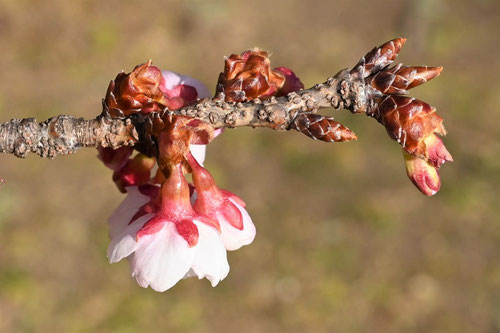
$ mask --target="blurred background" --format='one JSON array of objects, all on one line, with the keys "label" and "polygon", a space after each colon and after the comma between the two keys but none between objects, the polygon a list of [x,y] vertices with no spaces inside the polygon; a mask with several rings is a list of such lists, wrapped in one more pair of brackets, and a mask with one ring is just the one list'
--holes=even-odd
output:
[{"label": "blurred background", "polygon": [[135,65],[151,59],[159,66],[198,78],[213,90],[225,56],[256,46],[272,52],[272,66],[290,66],[308,87],[357,62],[360,57],[375,46],[400,35],[409,38],[398,59],[408,65],[445,66],[441,77],[412,91],[412,95],[436,106],[450,135],[444,141],[456,161],[441,168],[442,189],[434,198],[423,197],[407,178],[399,147],[374,120],[340,111],[334,115],[358,134],[359,141],[341,144],[315,142],[298,133],[277,133],[266,129],[254,130],[245,128],[227,131],[209,146],[207,165],[221,186],[243,197],[259,231],[253,244],[229,254],[231,274],[214,289],[207,281],[185,280],[164,294],[141,288],[131,279],[127,263],[107,264],[107,218],[123,198],[111,181],[111,172],[96,159],[96,150],[88,149],[50,161],[33,155],[23,161],[7,155],[0,156],[0,176],[8,181],[0,187],[0,332],[496,332],[500,331],[500,181],[499,98],[500,46],[499,30],[500,2],[495,0],[351,1],[78,1],[47,1],[1,0],[0,5],[0,123],[13,118],[35,117],[41,121],[59,113],[92,118],[100,112],[101,100],[109,82],[120,70],[130,71]]}]

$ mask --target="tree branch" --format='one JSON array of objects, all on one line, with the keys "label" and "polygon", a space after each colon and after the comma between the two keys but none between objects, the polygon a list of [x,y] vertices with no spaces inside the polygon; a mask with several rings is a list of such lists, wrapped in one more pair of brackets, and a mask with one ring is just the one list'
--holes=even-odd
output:
[{"label": "tree branch", "polygon": [[101,116],[91,120],[64,115],[59,115],[38,124],[34,118],[14,119],[0,125],[0,152],[12,154],[20,158],[25,158],[30,151],[42,157],[54,158],[55,156],[71,154],[81,147],[95,147],[100,146],[117,148],[126,145],[133,145],[138,139],[137,130],[130,119],[112,119]]},{"label": "tree branch", "polygon": [[[212,99],[202,99],[193,105],[173,111],[166,109],[159,113],[152,113],[141,118],[134,115],[124,118],[109,118],[105,112],[92,121],[65,115],[56,116],[38,124],[34,118],[14,119],[0,125],[0,152],[12,154],[23,159],[30,151],[42,157],[53,158],[57,155],[71,154],[81,147],[111,147],[132,146],[141,139],[145,124],[144,117],[153,118],[157,116],[172,115],[182,115],[202,120],[215,128],[248,126],[257,127],[266,127],[281,131],[293,129],[299,130],[311,137],[327,141],[345,141],[356,137],[343,137],[341,131],[347,129],[339,124],[336,129],[330,126],[333,122],[332,118],[321,117],[317,119],[327,119],[331,122],[317,134],[317,128],[310,128],[315,122],[301,120],[300,116],[314,114],[321,108],[347,109],[355,113],[366,112],[369,116],[376,106],[376,101],[382,94],[377,90],[366,84],[364,79],[351,75],[348,70],[343,70],[325,82],[308,89],[290,93],[286,96],[262,101],[258,99],[244,103],[225,102],[222,93]],[[328,131],[332,131],[330,136],[324,136]]]},{"label": "tree branch", "polygon": [[381,96],[381,93],[369,86],[365,85],[364,80],[352,77],[348,70],[343,70],[336,75],[330,78],[325,82],[308,89],[290,93],[286,96],[277,98],[273,97],[267,100],[261,101],[257,99],[248,103],[225,103],[223,94],[212,99],[204,99],[192,106],[173,111],[164,111],[169,114],[182,115],[200,119],[216,128],[221,127],[239,127],[243,126],[266,127],[282,131],[294,129],[293,124],[299,114],[304,113],[315,113],[322,108],[347,109],[355,113],[367,112],[375,107],[375,99]]}]

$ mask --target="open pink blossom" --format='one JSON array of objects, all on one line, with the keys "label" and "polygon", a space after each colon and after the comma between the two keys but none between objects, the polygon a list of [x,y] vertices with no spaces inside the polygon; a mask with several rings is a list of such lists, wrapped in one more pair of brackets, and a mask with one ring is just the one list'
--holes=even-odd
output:
[{"label": "open pink blossom", "polygon": [[251,243],[255,239],[256,229],[249,215],[245,209],[245,203],[233,193],[218,188],[211,174],[196,161],[193,156],[189,155],[187,159],[193,171],[193,181],[196,192],[196,196],[193,207],[196,212],[207,216],[219,222],[221,230],[222,239],[227,250],[236,250],[243,246]]},{"label": "open pink blossom", "polygon": [[[213,286],[226,277],[229,271],[226,252],[220,236],[218,223],[194,211],[191,206],[190,199],[189,187],[182,173],[181,165],[178,165],[161,187],[161,203],[158,212],[143,215],[133,221],[134,213],[152,198],[140,192],[139,188],[128,188],[127,204],[122,204],[115,213],[110,220],[110,234],[112,240],[108,250],[108,258],[111,263],[117,262],[124,258],[129,258],[132,275],[142,287],[150,287],[157,291],[164,291],[170,288],[183,278],[196,276],[201,279],[206,277]],[[123,222],[132,219],[132,223]]]}]

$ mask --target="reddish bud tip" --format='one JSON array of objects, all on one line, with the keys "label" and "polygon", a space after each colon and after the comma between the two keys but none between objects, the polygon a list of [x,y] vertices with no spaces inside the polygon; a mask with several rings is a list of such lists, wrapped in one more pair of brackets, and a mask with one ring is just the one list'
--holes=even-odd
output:
[{"label": "reddish bud tip", "polygon": [[408,176],[413,183],[423,194],[427,196],[431,196],[435,194],[439,191],[441,183],[439,175],[436,168],[428,162],[422,159],[413,156],[403,151],[403,153],[405,160],[406,171]]},{"label": "reddish bud tip", "polygon": [[426,150],[427,157],[430,163],[432,163],[435,167],[439,168],[443,164],[446,162],[452,162],[453,158],[446,148],[442,140],[438,136],[433,134],[424,139]]},{"label": "reddish bud tip", "polygon": [[273,71],[281,73],[285,78],[285,81],[283,85],[279,90],[276,95],[277,96],[282,96],[286,95],[291,92],[296,92],[300,90],[304,89],[304,85],[291,69],[290,69],[286,67],[278,67],[273,70]]},{"label": "reddish bud tip", "polygon": [[366,78],[391,64],[396,58],[400,50],[405,43],[407,38],[397,38],[383,44],[380,46],[375,48],[364,56],[360,60],[353,68],[351,71],[351,74],[355,74],[360,76]]},{"label": "reddish bud tip", "polygon": [[103,162],[105,166],[113,170],[113,171],[117,171],[121,169],[127,162],[130,156],[133,151],[133,148],[128,146],[124,146],[117,149],[116,150],[110,147],[97,147],[98,153],[97,157]]},{"label": "reddish bud tip", "polygon": [[121,192],[124,193],[126,192],[125,187],[130,186],[138,186],[147,183],[150,179],[151,174],[151,170],[154,166],[157,161],[153,158],[148,157],[142,154],[138,154],[132,159],[128,159],[123,167],[113,173],[113,180]]},{"label": "reddish bud tip", "polygon": [[180,108],[184,106],[190,105],[197,101],[198,95],[196,88],[188,85],[178,85],[171,89],[164,88],[164,85],[161,85],[160,88],[166,97],[164,101],[165,105],[171,110],[175,110]]},{"label": "reddish bud tip", "polygon": [[385,44],[391,43],[392,42],[394,46],[393,45],[394,52],[395,54],[399,53],[400,49],[404,46],[408,38],[400,37],[392,40]]}]

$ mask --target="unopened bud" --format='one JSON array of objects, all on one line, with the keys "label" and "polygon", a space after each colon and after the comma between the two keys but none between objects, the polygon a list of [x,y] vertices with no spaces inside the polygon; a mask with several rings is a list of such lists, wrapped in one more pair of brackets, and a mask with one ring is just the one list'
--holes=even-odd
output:
[{"label": "unopened bud", "polygon": [[267,52],[257,49],[253,49],[244,52],[240,55],[234,54],[225,60],[225,65],[224,72],[220,74],[217,86],[217,93],[224,93],[226,102],[237,102],[250,101],[257,98],[264,99],[274,96],[283,96],[293,91],[297,91],[303,89],[303,85],[294,72],[285,67],[279,67],[271,70],[269,58]]},{"label": "unopened bud", "polygon": [[126,192],[125,187],[130,186],[138,186],[146,183],[150,180],[151,174],[151,170],[154,166],[156,162],[155,158],[151,158],[139,153],[133,159],[129,159],[123,167],[119,170],[113,173],[113,180],[121,192],[124,193]]},{"label": "unopened bud", "polygon": [[383,68],[391,64],[396,58],[400,50],[405,43],[407,38],[397,38],[385,43],[378,47],[376,47],[371,51],[361,58],[359,62],[355,65],[351,71],[351,74],[356,74],[364,78],[365,78],[379,71]]},{"label": "unopened bud", "polygon": [[411,155],[403,151],[405,161],[406,171],[408,176],[413,183],[423,194],[427,196],[431,196],[435,194],[439,191],[440,187],[440,177],[438,173],[436,168],[431,164],[425,160]]},{"label": "unopened bud", "polygon": [[113,170],[113,171],[117,171],[121,169],[127,162],[134,148],[127,146],[123,146],[115,150],[110,147],[97,147],[98,153],[97,157],[102,161],[105,166]]},{"label": "unopened bud", "polygon": [[384,94],[406,94],[407,90],[420,85],[438,76],[444,67],[413,66],[411,67],[405,67],[400,64],[392,68],[383,70],[377,73],[372,77],[368,81],[370,85]]},{"label": "unopened bud", "polygon": [[427,157],[430,163],[432,163],[435,167],[439,168],[443,163],[453,161],[453,158],[444,145],[443,142],[437,135],[433,134],[424,139],[424,141],[426,148]]},{"label": "unopened bud", "polygon": [[133,71],[127,74],[122,72],[110,83],[105,99],[105,103],[112,117],[119,117],[128,116],[134,113],[141,112],[145,114],[163,109],[161,105],[166,105],[166,99],[159,87],[162,79],[162,74],[159,68],[151,65],[151,61],[142,65],[135,67]]}]

